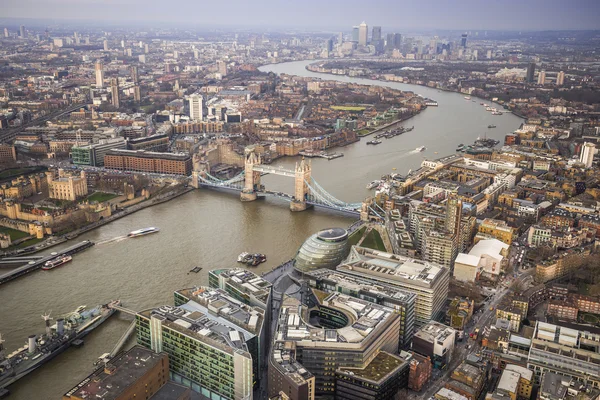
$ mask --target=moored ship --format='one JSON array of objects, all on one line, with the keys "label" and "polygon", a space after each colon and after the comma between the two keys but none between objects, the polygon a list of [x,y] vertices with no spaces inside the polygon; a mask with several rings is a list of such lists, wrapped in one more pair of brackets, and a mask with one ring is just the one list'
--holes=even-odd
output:
[{"label": "moored ship", "polygon": [[126,236],[131,237],[136,237],[150,234],[159,232],[159,229],[154,227],[148,227],[150,228],[145,228],[137,230],[131,232]]},{"label": "moored ship", "polygon": [[64,255],[48,261],[42,266],[42,270],[50,270],[52,269],[60,266],[71,261],[72,261],[72,257],[69,255]]},{"label": "moored ship", "polygon": [[421,147],[417,147],[415,150],[418,152],[422,152],[426,150],[426,147],[424,146],[419,146]]},{"label": "moored ship", "polygon": [[85,306],[80,306],[74,311],[56,320],[55,324],[51,326],[49,314],[41,316],[45,322],[46,330],[42,335],[30,335],[26,344],[6,356],[3,345],[4,341],[0,338],[0,391],[36,369],[65,350],[76,341],[81,339],[101,324],[115,312],[114,306],[121,305],[119,300],[89,309]]}]

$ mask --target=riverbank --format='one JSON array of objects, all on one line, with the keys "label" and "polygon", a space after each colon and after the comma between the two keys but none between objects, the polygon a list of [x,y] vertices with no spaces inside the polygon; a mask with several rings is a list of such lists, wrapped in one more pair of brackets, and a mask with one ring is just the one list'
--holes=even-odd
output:
[{"label": "riverbank", "polygon": [[149,199],[111,215],[111,216],[85,226],[58,237],[52,237],[44,241],[32,246],[14,251],[0,253],[3,256],[17,256],[34,254],[74,239],[83,234],[98,228],[119,219],[132,214],[143,209],[164,203],[190,192],[195,189],[192,187],[182,188],[184,189]]},{"label": "riverbank", "polygon": [[398,81],[383,79],[379,73],[366,76],[351,76],[347,73],[341,74],[336,74],[329,72],[324,72],[310,67],[324,60],[314,60],[316,61],[305,66],[305,69],[310,72],[324,75],[335,76],[342,76],[350,78],[366,79],[389,83],[398,83],[418,86],[450,93],[454,93],[462,95],[467,95],[476,99],[493,103],[502,108],[503,112],[510,113],[522,119],[527,119],[526,117],[516,111],[505,108],[504,104],[492,101],[490,98],[484,98],[474,95],[462,92],[456,89],[452,89],[441,87],[436,87],[428,86],[426,83],[412,82],[407,83]]}]

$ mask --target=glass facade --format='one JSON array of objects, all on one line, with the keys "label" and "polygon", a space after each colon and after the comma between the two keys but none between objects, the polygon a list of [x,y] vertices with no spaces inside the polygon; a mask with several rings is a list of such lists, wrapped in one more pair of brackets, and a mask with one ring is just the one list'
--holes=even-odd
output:
[{"label": "glass facade", "polygon": [[341,228],[334,228],[321,231],[309,237],[300,248],[295,258],[295,268],[302,272],[307,272],[321,268],[333,269],[342,262],[349,252],[348,234],[346,230]]}]

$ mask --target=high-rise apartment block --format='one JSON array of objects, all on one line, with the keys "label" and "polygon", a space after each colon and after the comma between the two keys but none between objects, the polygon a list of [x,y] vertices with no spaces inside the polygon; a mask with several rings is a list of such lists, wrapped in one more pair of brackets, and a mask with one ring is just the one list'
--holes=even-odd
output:
[{"label": "high-rise apartment block", "polygon": [[102,88],[104,84],[104,72],[103,65],[101,61],[97,61],[95,65],[95,71],[96,87],[98,88]]},{"label": "high-rise apartment block", "polygon": [[111,81],[111,98],[112,104],[115,108],[119,108],[120,106],[120,100],[119,85],[118,78],[112,78]]},{"label": "high-rise apartment block", "polygon": [[203,118],[203,99],[201,94],[194,94],[189,97],[189,115],[191,120],[196,121],[201,121]]},{"label": "high-rise apartment block", "polygon": [[585,165],[586,168],[590,168],[593,164],[594,155],[596,150],[596,147],[594,143],[589,142],[585,142],[582,147],[580,155],[580,162]]}]

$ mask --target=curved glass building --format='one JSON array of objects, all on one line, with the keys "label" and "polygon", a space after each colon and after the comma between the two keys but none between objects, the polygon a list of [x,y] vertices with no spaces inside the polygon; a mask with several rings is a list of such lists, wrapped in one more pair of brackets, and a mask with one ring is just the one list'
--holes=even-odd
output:
[{"label": "curved glass building", "polygon": [[348,232],[342,228],[333,228],[320,231],[307,239],[300,248],[295,258],[295,268],[301,272],[308,272],[317,269],[323,268],[332,269],[339,265],[349,253]]}]

